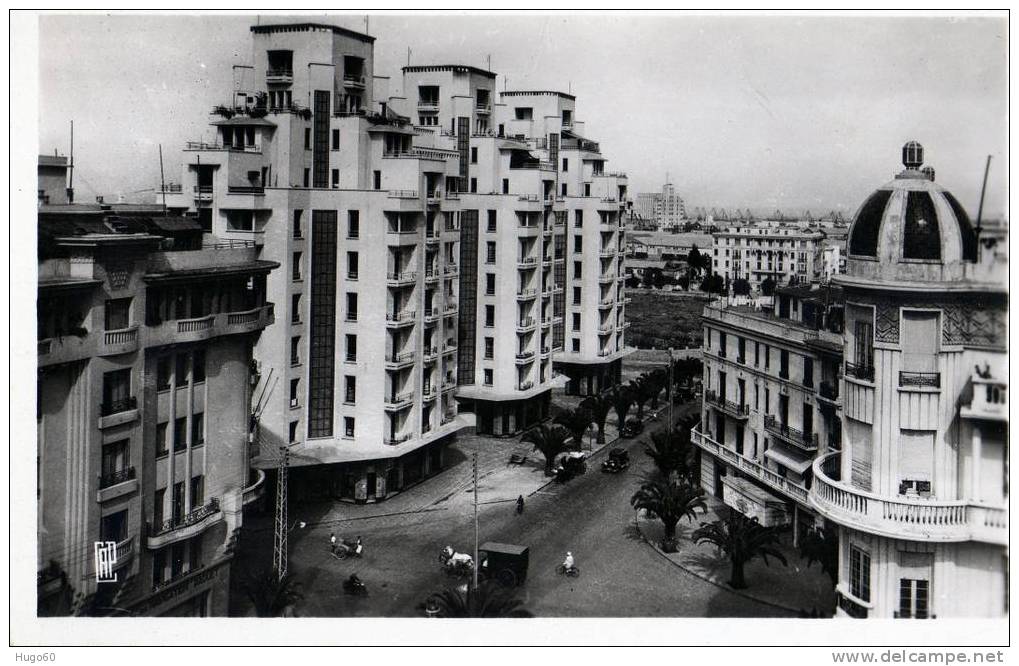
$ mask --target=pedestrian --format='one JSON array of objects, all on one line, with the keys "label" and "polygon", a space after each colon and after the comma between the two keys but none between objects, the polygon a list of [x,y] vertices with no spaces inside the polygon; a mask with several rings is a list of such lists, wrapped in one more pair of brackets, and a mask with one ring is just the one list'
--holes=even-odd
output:
[{"label": "pedestrian", "polygon": [[330,538],[329,536],[331,553],[335,554],[336,550],[337,540],[335,533],[330,533]]},{"label": "pedestrian", "polygon": [[519,495],[516,502],[516,511],[518,515],[522,514],[524,510],[524,499],[522,495]]}]

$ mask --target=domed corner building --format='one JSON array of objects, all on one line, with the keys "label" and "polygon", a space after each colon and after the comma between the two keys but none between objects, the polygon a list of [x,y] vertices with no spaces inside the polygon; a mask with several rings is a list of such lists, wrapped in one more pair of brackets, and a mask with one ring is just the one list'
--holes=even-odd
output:
[{"label": "domed corner building", "polygon": [[847,274],[835,277],[845,294],[842,448],[815,460],[809,502],[839,528],[838,616],[894,618],[1004,617],[1008,611],[1007,259],[987,248],[957,199],[934,180],[934,169],[923,166],[923,147],[912,141],[903,147],[904,170],[868,197],[857,212],[847,239]]}]

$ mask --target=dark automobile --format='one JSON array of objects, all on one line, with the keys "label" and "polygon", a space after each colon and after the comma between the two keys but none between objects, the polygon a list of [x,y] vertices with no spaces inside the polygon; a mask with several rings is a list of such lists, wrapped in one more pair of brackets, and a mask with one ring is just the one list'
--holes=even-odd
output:
[{"label": "dark automobile", "polygon": [[565,482],[575,477],[586,473],[586,468],[585,455],[580,452],[570,452],[563,456],[555,470],[555,479],[559,482]]},{"label": "dark automobile", "polygon": [[603,462],[601,467],[603,472],[616,473],[623,471],[629,467],[629,454],[625,449],[619,448],[614,448],[609,452],[607,460]]},{"label": "dark automobile", "polygon": [[525,546],[492,542],[487,542],[479,547],[480,572],[488,579],[493,579],[505,587],[512,587],[522,584],[526,579],[529,560],[529,549]]},{"label": "dark automobile", "polygon": [[643,430],[643,425],[638,419],[631,419],[626,421],[620,434],[624,438],[633,438],[640,434]]}]

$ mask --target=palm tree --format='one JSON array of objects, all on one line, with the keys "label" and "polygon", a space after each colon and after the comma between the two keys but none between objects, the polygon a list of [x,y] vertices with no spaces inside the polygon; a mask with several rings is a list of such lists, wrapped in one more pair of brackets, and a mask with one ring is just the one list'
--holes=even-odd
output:
[{"label": "palm tree", "polygon": [[650,398],[652,410],[657,409],[659,397],[661,390],[667,388],[668,380],[668,370],[660,368],[650,372],[647,376],[647,381],[652,392]]},{"label": "palm tree", "polygon": [[665,479],[648,479],[631,498],[630,503],[637,510],[644,510],[648,517],[660,520],[664,527],[663,546],[675,541],[676,527],[679,521],[684,517],[691,521],[696,518],[696,512],[698,508],[707,513],[707,506],[702,497],[704,492],[702,488],[694,486],[685,480],[667,478]]},{"label": "palm tree", "polygon": [[605,444],[605,425],[609,411],[614,407],[609,393],[606,393],[588,396],[580,405],[589,411],[593,420],[597,427],[598,431],[597,440],[599,444]]},{"label": "palm tree", "polygon": [[533,444],[535,451],[540,451],[545,458],[545,476],[551,476],[553,462],[558,455],[566,450],[565,442],[572,436],[567,429],[560,426],[550,426],[542,424],[522,434],[521,441]]},{"label": "palm tree", "polygon": [[629,386],[616,386],[611,389],[608,397],[611,401],[617,417],[617,428],[621,431],[624,425],[627,414],[634,400],[633,393]]},{"label": "palm tree", "polygon": [[786,558],[777,548],[779,541],[778,528],[761,526],[756,517],[749,519],[736,511],[730,510],[727,520],[718,520],[712,523],[703,523],[690,537],[698,544],[705,542],[714,544],[729,557],[731,564],[731,578],[728,584],[735,589],[745,589],[747,585],[744,575],[744,565],[759,555],[768,566],[768,556],[774,557],[784,565],[788,564]]},{"label": "palm tree", "polygon": [[514,597],[512,593],[501,588],[491,581],[486,581],[477,588],[464,591],[459,589],[447,589],[430,596],[423,605],[424,608],[431,610],[439,617],[450,618],[504,618],[511,617],[518,618],[533,617],[532,613],[522,608],[522,601]]},{"label": "palm tree", "polygon": [[684,428],[677,428],[670,431],[655,431],[650,434],[650,443],[645,442],[644,453],[649,456],[663,478],[667,478],[674,472],[678,473],[681,478],[689,479],[692,465],[692,455],[690,435],[689,431]]},{"label": "palm tree", "polygon": [[811,529],[799,540],[799,549],[801,557],[806,560],[808,568],[816,561],[821,565],[822,571],[828,575],[833,585],[837,584],[838,574],[838,537],[837,530],[832,526],[827,524],[819,529]]},{"label": "palm tree", "polygon": [[653,388],[646,373],[628,382],[633,396],[633,401],[637,408],[636,419],[643,420],[644,408],[645,404],[649,401],[653,394],[657,392]]},{"label": "palm tree", "polygon": [[560,412],[554,420],[554,423],[564,426],[571,434],[577,449],[581,449],[583,442],[583,437],[590,425],[593,419],[592,414],[582,405],[575,409],[567,409]]},{"label": "palm tree", "polygon": [[258,617],[281,617],[288,611],[292,612],[292,607],[303,598],[303,594],[299,591],[300,583],[289,574],[284,575],[282,579],[278,577],[275,571],[264,569],[247,577],[243,584],[243,589],[253,604]]}]

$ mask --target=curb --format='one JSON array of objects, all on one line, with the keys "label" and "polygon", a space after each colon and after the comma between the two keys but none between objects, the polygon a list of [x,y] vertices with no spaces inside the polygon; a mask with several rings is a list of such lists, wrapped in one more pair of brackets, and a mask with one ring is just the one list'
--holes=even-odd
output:
[{"label": "curb", "polygon": [[695,571],[672,559],[651,540],[646,537],[640,527],[639,522],[635,513],[634,526],[641,539],[647,544],[659,555],[672,564],[685,572],[713,585],[719,588],[752,601],[766,605],[798,615],[803,609],[783,605],[733,588],[726,583],[718,581],[699,572]]}]

